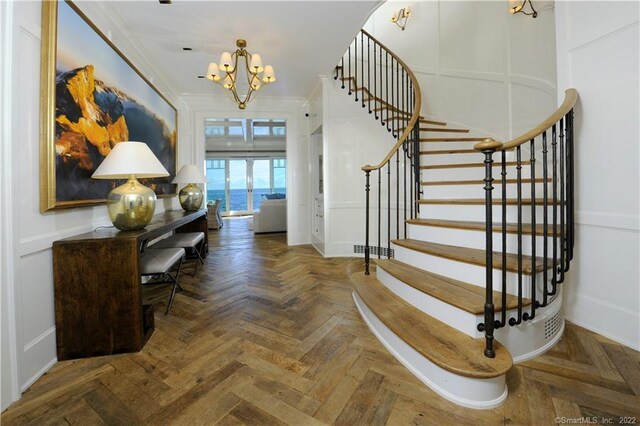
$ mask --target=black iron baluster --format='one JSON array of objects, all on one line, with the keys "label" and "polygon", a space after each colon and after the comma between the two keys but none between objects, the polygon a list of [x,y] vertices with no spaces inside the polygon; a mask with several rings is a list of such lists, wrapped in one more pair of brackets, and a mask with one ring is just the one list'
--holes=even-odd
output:
[{"label": "black iron baluster", "polygon": [[350,95],[352,94],[352,90],[351,79],[352,81],[351,74],[351,46],[349,46],[348,51],[348,81],[349,81],[348,85],[349,89],[348,91],[348,95]]},{"label": "black iron baluster", "polygon": [[[379,64],[380,91],[379,96],[380,100],[377,101],[377,104],[379,104],[379,108],[382,108],[383,94],[384,93],[383,88],[383,72],[382,47],[378,48],[379,53],[379,57],[378,66]],[[380,110],[380,114],[378,118],[378,111],[376,107],[376,119],[380,119],[381,122],[384,126],[383,119],[383,113],[381,109]]]},{"label": "black iron baluster", "polygon": [[565,216],[566,212],[565,205],[565,148],[566,120],[561,119],[559,155],[560,181],[560,248],[560,266],[558,271],[560,275],[557,283],[559,284],[564,282],[565,265],[565,257],[567,250],[567,245],[565,223]]},{"label": "black iron baluster", "polygon": [[486,227],[485,231],[486,247],[486,257],[485,280],[486,280],[484,312],[484,323],[478,324],[477,330],[485,333],[485,347],[484,356],[491,358],[495,358],[495,352],[493,347],[495,320],[495,308],[493,302],[493,231],[492,192],[493,188],[492,165],[493,162],[492,155],[503,144],[491,139],[486,139],[475,147],[485,155],[484,163],[485,167],[484,189],[485,191],[485,217]]},{"label": "black iron baluster", "polygon": [[387,164],[387,258],[391,257],[390,245],[391,235],[391,204],[390,206],[391,200],[391,161],[388,161]]},{"label": "black iron baluster", "polygon": [[409,160],[407,144],[406,140],[403,144],[404,156],[404,160],[403,165],[404,169],[403,173],[404,185],[404,197],[403,220],[403,224],[404,238],[406,238],[407,232],[407,185],[407,163],[410,159]]},{"label": "black iron baluster", "polygon": [[414,197],[414,191],[415,187],[413,183],[414,181],[414,169],[413,165],[415,162],[415,155],[413,146],[408,138],[407,143],[408,150],[411,154],[410,158],[411,160],[409,171],[410,193],[410,204],[409,215],[410,219],[413,219],[413,215],[414,209],[413,207],[415,202]]},{"label": "black iron baluster", "polygon": [[342,84],[341,85],[341,89],[345,89],[344,78],[344,55],[341,59],[341,80]]},{"label": "black iron baluster", "polygon": [[[354,80],[355,102],[359,101],[358,95],[358,91],[359,91],[357,78],[358,74],[358,64],[357,47],[358,41],[356,35],[354,42]],[[359,83],[362,85],[362,82]]]},{"label": "black iron baluster", "polygon": [[377,254],[378,259],[380,259],[381,255],[381,171],[382,170],[378,169],[378,231],[377,236],[378,240],[377,249],[378,253]]},{"label": "black iron baluster", "polygon": [[363,109],[366,106],[364,97],[365,93],[365,88],[364,83],[365,85],[364,72],[364,62],[365,58],[364,51],[364,34],[361,30],[360,36],[361,46],[361,83],[362,97],[361,95],[362,107]]},{"label": "black iron baluster", "polygon": [[[569,251],[568,258],[570,262],[573,258],[573,254],[575,233],[575,209],[574,198],[575,194],[574,179],[574,149],[573,142],[574,144],[573,123],[573,109],[566,115],[566,120],[568,121],[567,148],[567,153],[569,165],[568,169],[569,187],[569,222],[568,226],[569,238],[569,243],[568,247]],[[568,261],[566,266],[568,271],[569,266],[569,262]]]},{"label": "black iron baluster", "polygon": [[[548,302],[548,236],[548,163],[547,132],[545,131],[542,135],[543,170],[543,251],[543,302],[537,306],[542,307],[547,306]],[[555,135],[555,123],[552,127],[552,131]]]},{"label": "black iron baluster", "polygon": [[384,101],[386,102],[384,107],[383,114],[386,112],[386,119],[383,123],[384,126],[386,121],[387,130],[390,131],[389,124],[389,70],[388,66],[389,54],[387,50],[385,53],[386,54],[385,61],[386,61],[385,66],[386,85],[385,89],[386,93]]},{"label": "black iron baluster", "polygon": [[501,259],[502,264],[501,267],[501,320],[498,327],[504,327],[507,323],[507,241],[507,184],[506,151],[502,150],[501,153],[501,225],[502,248]]},{"label": "black iron baluster", "polygon": [[370,256],[369,238],[370,218],[369,206],[370,202],[370,170],[366,170],[365,173],[366,177],[365,188],[365,246],[364,250],[365,258],[365,276],[370,274],[369,270]]},{"label": "black iron baluster", "polygon": [[[373,61],[374,59],[373,69],[374,79],[373,77],[374,83],[373,88],[374,106],[373,110],[375,119],[377,120],[378,119],[378,115],[376,110],[377,106],[377,71],[376,56],[377,44],[375,41],[373,44]],[[370,113],[372,112],[370,107]],[[371,67],[371,63],[369,66]]]},{"label": "black iron baluster", "polygon": [[[399,75],[398,71],[399,69],[399,65],[396,61],[395,74],[395,84],[392,77],[392,101],[395,115],[399,117],[402,115],[400,110],[399,99]],[[398,138],[398,131],[399,121],[397,118],[394,122],[392,134],[394,138]],[[394,69],[392,65],[392,76]]]},{"label": "black iron baluster", "polygon": [[400,237],[400,229],[399,225],[400,221],[400,188],[399,190],[400,182],[400,178],[399,174],[400,166],[399,168],[400,159],[399,161],[400,155],[400,150],[397,150],[396,153],[396,238],[399,239]]},{"label": "black iron baluster", "polygon": [[[371,50],[370,43],[370,39],[368,35],[367,38],[367,79],[368,85],[367,83],[368,97],[368,111],[370,115],[372,113],[371,102],[372,98],[371,87],[371,69],[370,54]],[[375,54],[374,57],[375,59]]]},{"label": "black iron baluster", "polygon": [[518,313],[517,319],[512,317],[509,321],[509,325],[513,326],[521,323],[522,321],[523,296],[522,292],[523,288],[522,276],[523,270],[522,247],[522,184],[521,171],[522,167],[521,162],[521,147],[520,145],[516,147],[517,193],[517,259],[518,275],[517,279],[518,285],[518,289],[517,293],[518,303],[517,309]]},{"label": "black iron baluster", "polygon": [[534,139],[530,139],[530,166],[531,188],[531,267],[531,293],[530,297],[531,301],[531,309],[530,313],[526,312],[523,315],[523,321],[532,320],[535,318],[536,302],[536,227],[536,202],[535,179],[535,152]]},{"label": "black iron baluster", "polygon": [[[552,128],[552,191],[552,198],[553,238],[552,250],[553,256],[552,265],[553,267],[551,284],[552,282],[552,290],[548,295],[555,295],[557,291],[557,241],[558,237],[557,230],[558,232],[557,211],[557,183],[558,179],[557,172],[557,132],[555,124]],[[560,126],[562,126],[562,122],[560,122]]]},{"label": "black iron baluster", "polygon": [[397,115],[394,110],[395,108],[395,98],[394,67],[394,62],[395,60],[392,56],[391,61],[391,96],[389,110],[388,112],[391,113],[392,118],[391,121],[391,126],[388,130],[395,138],[395,132],[396,120],[393,119],[393,114],[395,113]]}]

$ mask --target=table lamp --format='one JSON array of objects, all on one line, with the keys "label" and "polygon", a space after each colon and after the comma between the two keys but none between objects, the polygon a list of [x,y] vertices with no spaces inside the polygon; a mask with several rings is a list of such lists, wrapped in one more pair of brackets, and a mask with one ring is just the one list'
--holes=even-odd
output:
[{"label": "table lamp", "polygon": [[145,178],[169,176],[168,172],[146,144],[142,142],[125,141],[117,143],[92,175],[93,179],[129,179],[126,183],[110,191],[107,198],[107,206],[110,219],[116,228],[124,231],[143,229],[151,220],[155,210],[156,196],[153,190],[141,184],[136,178]]},{"label": "table lamp", "polygon": [[188,185],[179,191],[179,200],[181,205],[185,211],[195,211],[201,208],[204,198],[203,191],[195,183],[202,183],[206,182],[206,178],[200,168],[195,165],[184,165],[173,180],[172,183],[185,183]]}]

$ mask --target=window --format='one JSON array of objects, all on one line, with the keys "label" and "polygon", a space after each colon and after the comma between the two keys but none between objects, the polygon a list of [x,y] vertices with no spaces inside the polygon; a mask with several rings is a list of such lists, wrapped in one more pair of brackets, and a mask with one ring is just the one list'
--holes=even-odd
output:
[{"label": "window", "polygon": [[273,192],[282,193],[286,194],[286,158],[274,158],[272,161],[273,167],[272,165],[273,187]]},{"label": "window", "polygon": [[286,124],[285,120],[277,119],[254,119],[252,122],[252,131],[254,140],[267,139],[273,139],[282,140],[286,139]]}]

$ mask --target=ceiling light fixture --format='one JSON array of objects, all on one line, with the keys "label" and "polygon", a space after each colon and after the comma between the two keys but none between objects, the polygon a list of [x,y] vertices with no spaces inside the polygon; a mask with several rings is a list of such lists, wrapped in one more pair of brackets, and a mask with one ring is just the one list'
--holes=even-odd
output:
[{"label": "ceiling light fixture", "polygon": [[[516,0],[509,0],[509,11],[511,14],[522,13],[525,15],[535,18],[537,17],[537,12],[534,8],[531,0],[522,0],[524,1]],[[532,12],[526,12],[524,8],[527,2]]]},{"label": "ceiling light fixture", "polygon": [[[222,53],[219,65],[215,63],[210,63],[206,75],[207,78],[220,85],[230,93],[240,109],[244,110],[246,106],[253,98],[254,93],[258,91],[263,84],[268,84],[276,81],[275,75],[272,65],[263,66],[261,57],[258,53],[251,54],[245,50],[246,44],[246,40],[240,39],[236,43],[238,49],[232,53],[226,52]],[[239,58],[244,58],[245,64],[246,78],[248,86],[246,95],[243,97],[238,95],[237,91],[238,80]]]},{"label": "ceiling light fixture", "polygon": [[404,31],[409,17],[411,16],[411,10],[410,6],[407,6],[394,13],[391,19],[391,22],[394,23]]}]

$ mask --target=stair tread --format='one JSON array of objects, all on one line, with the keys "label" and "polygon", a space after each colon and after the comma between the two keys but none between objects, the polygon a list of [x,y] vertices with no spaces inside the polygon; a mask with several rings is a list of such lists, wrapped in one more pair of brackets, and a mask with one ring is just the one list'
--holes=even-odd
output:
[{"label": "stair tread", "polygon": [[[435,205],[485,205],[485,198],[459,198],[457,199],[422,199],[417,201],[418,204]],[[506,198],[506,205],[518,205],[518,199],[516,198]],[[492,199],[492,205],[502,205],[502,200],[499,196]],[[528,198],[522,198],[521,201],[523,205],[532,205],[532,199]],[[544,198],[537,198],[534,200],[536,205],[542,206],[544,202]],[[546,199],[549,206],[553,206],[553,199]]]},{"label": "stair tread", "polygon": [[[391,240],[396,245],[420,252],[453,260],[485,267],[486,261],[485,250],[475,249],[465,247],[455,246],[410,239]],[[517,254],[506,253],[506,270],[510,272],[518,272]],[[524,275],[532,275],[531,256],[522,255],[522,270]],[[502,252],[493,252],[493,265],[494,269],[502,269]],[[543,272],[543,258],[536,256],[536,272]],[[553,264],[552,259],[547,259],[547,265],[550,269]]]},{"label": "stair tread", "polygon": [[[427,165],[420,166],[420,169],[425,170],[436,169],[459,168],[486,167],[483,161],[479,161],[476,163],[462,163]],[[514,166],[518,164],[515,160],[510,162],[505,162],[506,166]],[[497,167],[501,166],[501,162],[494,162],[492,167]],[[529,164],[521,163],[523,167]]]},{"label": "stair tread", "polygon": [[[484,179],[477,179],[475,180],[455,180],[433,181],[422,181],[420,185],[427,186],[450,185],[484,185]],[[501,179],[495,179],[494,182],[494,187],[498,188],[501,183]],[[505,183],[510,184],[517,183],[517,179],[507,179]],[[531,183],[531,179],[521,179],[521,183]],[[539,183],[543,183],[543,178],[536,178],[535,182]],[[546,182],[550,182],[553,180],[549,177]]]},{"label": "stair tread", "polygon": [[483,338],[475,339],[432,317],[412,306],[397,296],[383,285],[372,275],[367,276],[362,273],[356,273],[351,276],[351,280],[358,294],[373,313],[389,328],[399,337],[426,358],[438,366],[453,373],[467,377],[486,379],[500,376],[506,373],[512,366],[512,359],[507,349],[498,342],[494,340],[495,358],[488,358],[484,356],[485,342]]},{"label": "stair tread", "polygon": [[[387,260],[376,260],[377,265],[391,275],[408,285],[423,293],[427,294],[444,302],[475,315],[483,315],[486,296],[484,288],[417,268],[394,259]],[[496,311],[502,310],[501,292],[493,291],[493,298]],[[517,308],[518,300],[516,296],[507,295],[507,309]],[[527,305],[531,303],[527,298],[523,304]]]},{"label": "stair tread", "polygon": [[[433,219],[416,218],[405,221],[409,224],[424,226],[451,228],[478,231],[486,231],[485,222],[448,220],[440,219]],[[507,233],[517,233],[517,223],[507,223],[506,230]],[[531,235],[532,231],[532,226],[528,223],[522,223],[522,230],[523,234]],[[493,232],[500,233],[502,232],[502,224],[494,221],[493,226]],[[536,235],[541,236],[543,235],[543,225],[536,225]],[[552,230],[550,230],[549,235],[551,235]]]}]

